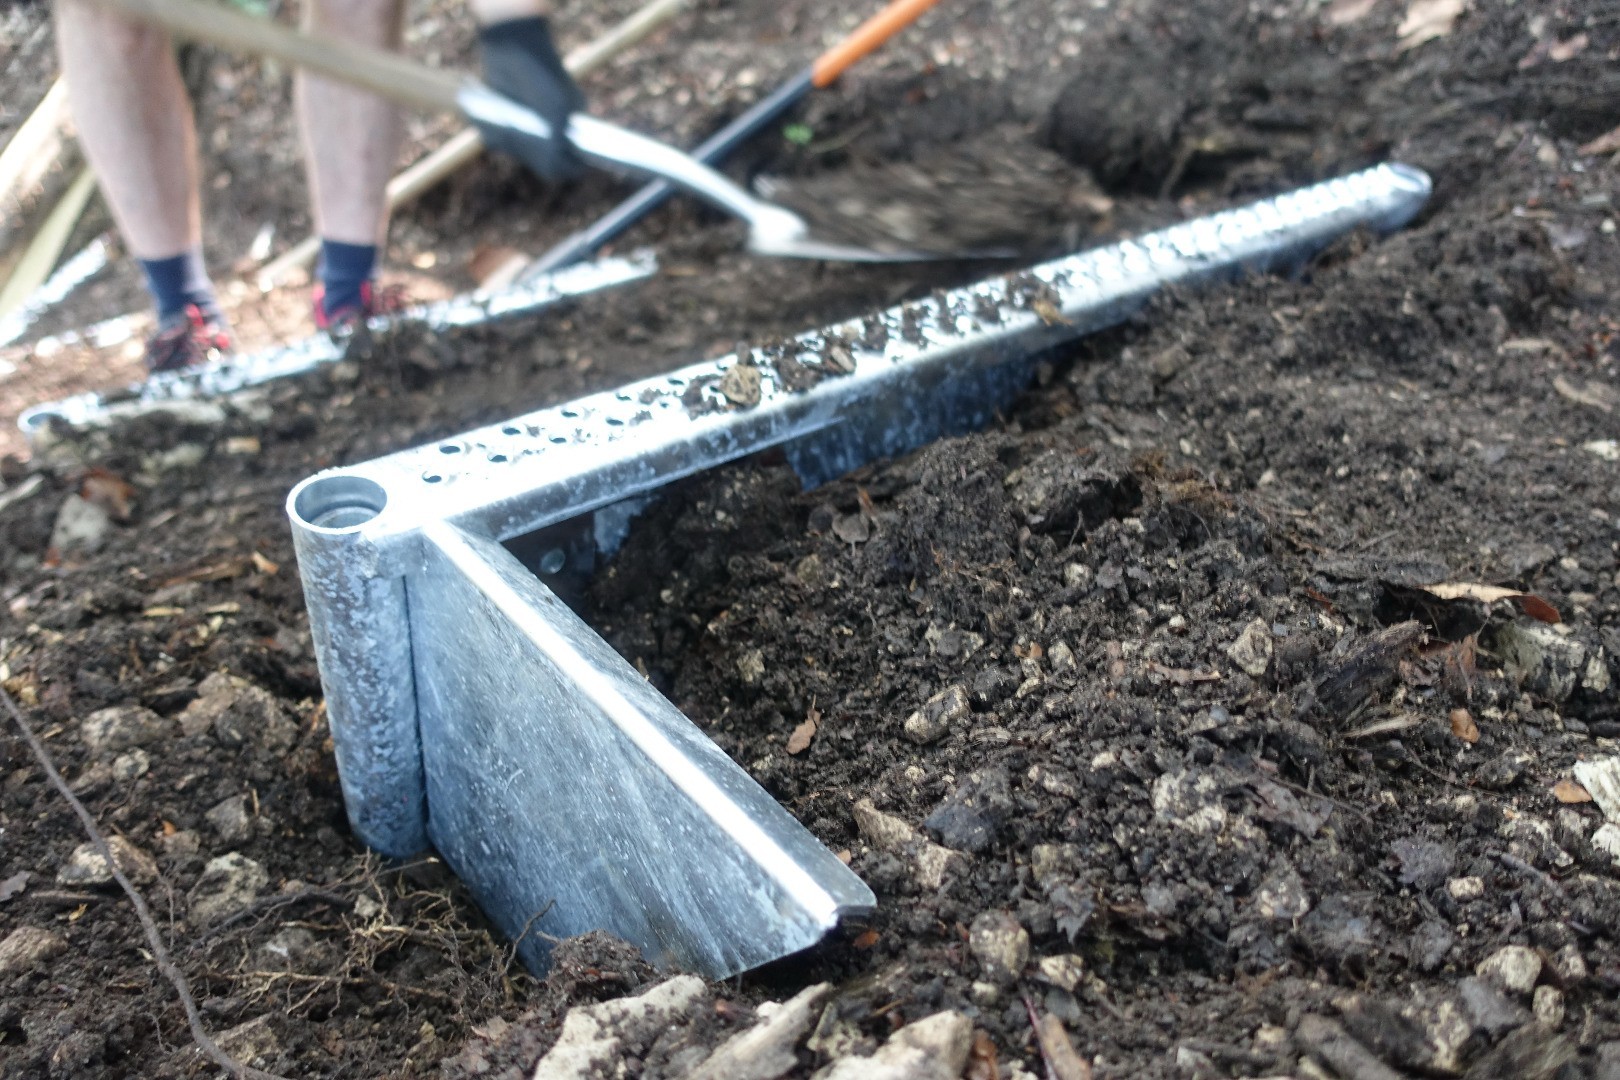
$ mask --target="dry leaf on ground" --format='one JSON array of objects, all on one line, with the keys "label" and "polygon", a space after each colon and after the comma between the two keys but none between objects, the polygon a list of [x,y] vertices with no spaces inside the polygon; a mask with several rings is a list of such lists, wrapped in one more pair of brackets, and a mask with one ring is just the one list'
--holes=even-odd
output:
[{"label": "dry leaf on ground", "polygon": [[1450,33],[1456,20],[1467,7],[1467,0],[1412,0],[1408,7],[1405,17],[1397,30],[1399,41],[1399,51],[1405,51],[1430,40],[1445,36]]},{"label": "dry leaf on ground", "polygon": [[1548,58],[1555,63],[1564,62],[1580,54],[1589,44],[1589,35],[1583,32],[1564,40],[1553,43],[1548,50]]},{"label": "dry leaf on ground", "polygon": [[1592,796],[1586,788],[1577,782],[1569,779],[1561,779],[1553,787],[1553,793],[1559,802],[1567,804],[1583,803],[1592,801]]},{"label": "dry leaf on ground", "polygon": [[1597,408],[1605,413],[1612,412],[1617,395],[1613,389],[1599,382],[1589,381],[1583,386],[1578,386],[1562,376],[1556,376],[1553,381],[1554,388],[1562,396],[1571,401]]},{"label": "dry leaf on ground", "polygon": [[1452,734],[1470,744],[1479,742],[1480,732],[1468,709],[1458,708],[1452,710],[1449,717]]},{"label": "dry leaf on ground", "polygon": [[93,467],[85,476],[80,487],[80,497],[104,510],[112,520],[125,524],[131,519],[136,491],[132,484],[110,471]]},{"label": "dry leaf on ground", "polygon": [[1341,26],[1351,24],[1363,18],[1376,7],[1378,0],[1332,0],[1325,12],[1325,19],[1330,25]]},{"label": "dry leaf on ground", "polygon": [[1580,146],[1577,150],[1584,155],[1599,155],[1620,151],[1620,126],[1617,127]]},{"label": "dry leaf on ground", "polygon": [[1061,1021],[1057,1016],[1048,1014],[1041,1017],[1035,1025],[1035,1031],[1043,1058],[1048,1067],[1048,1073],[1055,1080],[1091,1080],[1093,1073],[1089,1063],[1079,1055]]},{"label": "dry leaf on ground", "polygon": [[1488,605],[1505,599],[1511,600],[1527,615],[1541,622],[1555,624],[1561,622],[1561,615],[1549,602],[1539,596],[1508,588],[1477,583],[1449,582],[1434,585],[1420,586],[1421,590],[1443,600],[1454,600],[1465,599],[1474,600]]},{"label": "dry leaf on ground", "polygon": [[794,729],[794,733],[787,738],[787,753],[794,755],[800,755],[810,749],[810,740],[815,737],[815,711],[811,711],[809,716],[805,717],[805,722]]}]

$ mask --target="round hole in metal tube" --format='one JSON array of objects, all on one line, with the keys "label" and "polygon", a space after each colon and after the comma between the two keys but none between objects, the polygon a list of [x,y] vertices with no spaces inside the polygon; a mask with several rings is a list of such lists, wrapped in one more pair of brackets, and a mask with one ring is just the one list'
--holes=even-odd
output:
[{"label": "round hole in metal tube", "polygon": [[293,497],[293,510],[304,524],[317,528],[335,530],[348,529],[367,523],[379,515],[387,505],[388,497],[385,489],[379,483],[361,476],[339,473],[315,477],[305,482]]}]

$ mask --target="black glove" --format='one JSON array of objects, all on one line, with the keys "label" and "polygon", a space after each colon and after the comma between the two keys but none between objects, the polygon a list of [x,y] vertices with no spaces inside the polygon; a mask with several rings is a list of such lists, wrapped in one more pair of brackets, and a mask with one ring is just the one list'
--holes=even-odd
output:
[{"label": "black glove", "polygon": [[574,178],[583,170],[583,164],[564,135],[570,114],[585,107],[584,97],[564,66],[553,43],[547,20],[542,16],[530,16],[493,23],[479,29],[485,81],[490,88],[539,114],[552,127],[553,137],[543,139],[494,124],[481,123],[473,117],[487,147],[515,156],[547,181],[559,182]]}]

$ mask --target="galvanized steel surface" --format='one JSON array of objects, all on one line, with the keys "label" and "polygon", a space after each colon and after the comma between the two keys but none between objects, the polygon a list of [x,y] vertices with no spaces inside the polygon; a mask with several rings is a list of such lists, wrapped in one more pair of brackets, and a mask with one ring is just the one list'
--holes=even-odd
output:
[{"label": "galvanized steel surface", "polygon": [[[551,595],[499,542],[583,519],[599,547],[612,547],[646,496],[675,479],[777,445],[810,485],[877,457],[904,452],[949,432],[980,426],[1020,389],[1029,360],[1044,348],[1121,320],[1162,286],[1289,265],[1354,227],[1396,229],[1417,213],[1430,191],[1427,176],[1406,166],[1387,165],[801,336],[789,344],[687,368],[304,481],[288,499],[351,822],[364,840],[391,854],[409,854],[429,835],[504,929],[518,935],[529,922],[546,933],[604,927],[659,957],[720,977],[810,943],[842,913],[871,904],[864,886]],[[556,568],[574,558],[559,547]]]},{"label": "galvanized steel surface", "polygon": [[[231,357],[193,369],[156,374],[120,393],[92,392],[32,407],[21,414],[17,424],[30,439],[56,421],[78,427],[92,427],[179,401],[233,394],[275,380],[301,374],[343,358],[345,346],[323,332],[287,345]],[[649,252],[570,266],[545,277],[490,293],[472,293],[370,320],[369,328],[376,332],[403,321],[419,321],[431,328],[445,329],[530,313],[566,299],[646,278],[657,270],[656,260]]]},{"label": "galvanized steel surface", "polygon": [[[844,915],[868,912],[876,905],[872,892],[498,543],[436,522],[425,527],[422,571],[410,578],[410,614],[431,839],[480,900],[493,921],[515,939],[530,925],[554,937],[605,927],[642,948],[653,962],[721,977],[814,945]],[[544,940],[531,932],[519,942],[526,963],[544,964]]]}]

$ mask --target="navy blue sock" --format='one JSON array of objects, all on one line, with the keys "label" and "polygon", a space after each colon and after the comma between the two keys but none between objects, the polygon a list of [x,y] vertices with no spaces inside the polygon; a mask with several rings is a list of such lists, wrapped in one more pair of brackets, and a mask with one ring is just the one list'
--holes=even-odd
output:
[{"label": "navy blue sock", "polygon": [[160,323],[166,322],[182,314],[188,305],[197,305],[206,319],[223,320],[213,286],[206,270],[201,249],[197,247],[170,258],[137,260],[146,276],[149,290],[156,304]]},{"label": "navy blue sock", "polygon": [[330,316],[348,309],[361,307],[363,300],[363,288],[371,279],[375,270],[378,250],[375,245],[362,245],[323,239],[321,255],[317,275],[323,287],[322,306],[326,315]]}]

